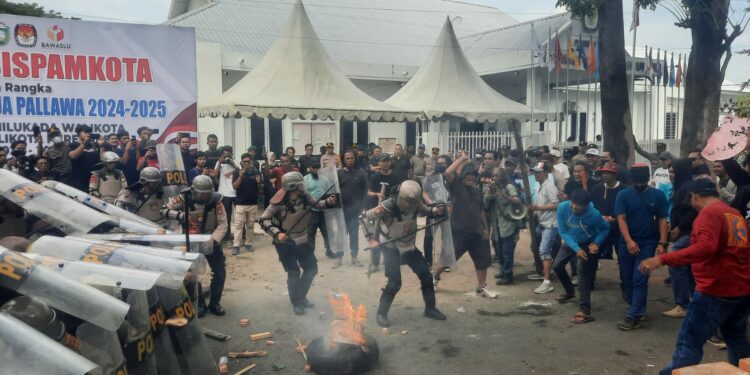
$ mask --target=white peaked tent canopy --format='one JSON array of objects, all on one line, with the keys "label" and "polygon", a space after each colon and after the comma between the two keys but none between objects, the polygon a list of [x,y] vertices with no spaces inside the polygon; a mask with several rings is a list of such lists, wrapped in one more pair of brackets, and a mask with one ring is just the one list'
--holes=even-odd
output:
[{"label": "white peaked tent canopy", "polygon": [[429,119],[436,120],[445,116],[460,117],[472,122],[494,122],[499,120],[516,119],[523,121],[530,119],[530,108],[504,96],[485,83],[472,67],[461,48],[457,39],[450,19],[447,18],[434,46],[427,60],[408,83],[384,102],[407,110],[424,112]]},{"label": "white peaked tent canopy", "polygon": [[329,119],[401,121],[407,120],[413,121],[420,117],[418,111],[408,112],[376,100],[357,87],[349,80],[323,47],[309,19],[302,3],[298,0],[294,6],[291,15],[277,39],[254,69],[223,94],[218,101],[200,109],[200,115],[216,117],[245,116],[271,117],[279,119],[287,117],[294,119]]}]

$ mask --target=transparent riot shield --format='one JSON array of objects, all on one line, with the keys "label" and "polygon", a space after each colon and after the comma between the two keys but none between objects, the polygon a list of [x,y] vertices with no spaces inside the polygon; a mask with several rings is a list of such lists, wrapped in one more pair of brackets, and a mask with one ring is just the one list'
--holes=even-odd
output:
[{"label": "transparent riot shield", "polygon": [[126,375],[127,373],[125,358],[119,341],[116,332],[104,329],[90,323],[85,322],[76,328],[76,334],[80,347],[80,354],[98,365],[101,370],[100,374],[109,375]]},{"label": "transparent riot shield", "polygon": [[193,263],[192,271],[198,274],[203,274],[206,272],[208,265],[207,261],[204,255],[200,253],[186,252],[179,250],[132,244],[123,242],[112,242],[72,236],[67,236],[67,238],[94,244],[100,244],[116,248],[121,248],[133,252],[154,255],[166,258],[188,261]]},{"label": "transparent riot shield", "polygon": [[178,357],[181,364],[190,374],[199,375],[217,373],[217,366],[212,355],[203,331],[196,317],[197,312],[191,303],[185,288],[175,290],[157,287],[157,291],[165,309],[167,319],[176,318],[184,318],[189,321],[184,327],[169,327],[170,334],[178,348]]},{"label": "transparent riot shield", "polygon": [[106,329],[115,330],[120,326],[129,308],[127,304],[90,286],[65,277],[58,273],[36,265],[32,260],[19,253],[0,247],[0,286],[4,287],[26,296],[37,298],[51,307],[57,309]]},{"label": "transparent riot shield", "polygon": [[[185,234],[149,235],[128,234],[114,233],[110,234],[95,234],[87,235],[86,238],[91,239],[107,241],[125,242],[147,246],[152,246],[164,248],[176,248],[185,251]],[[211,254],[213,251],[213,241],[210,234],[190,234],[190,252],[205,254]]]},{"label": "transparent riot shield", "polygon": [[155,223],[125,210],[108,203],[96,197],[90,195],[70,186],[60,182],[50,180],[42,182],[42,186],[46,187],[77,201],[78,202],[96,210],[116,218],[120,219],[119,227],[130,233],[153,234],[164,234],[168,232]]},{"label": "transparent riot shield", "polygon": [[341,207],[340,191],[337,172],[334,165],[319,169],[319,174],[325,176],[329,182],[329,186],[320,186],[325,193],[323,197],[330,195],[337,195],[337,207],[323,210],[326,223],[327,234],[332,251],[342,254],[349,248],[347,235],[345,218],[342,206]]},{"label": "transparent riot shield", "polygon": [[62,258],[43,256],[31,253],[26,253],[25,256],[32,260],[36,264],[57,272],[68,278],[93,286],[104,287],[117,287],[136,290],[148,290],[157,285],[168,287],[172,285],[171,278],[159,272],[146,271],[87,262],[67,260]]},{"label": "transparent riot shield", "polygon": [[171,336],[165,324],[166,320],[166,311],[156,289],[152,289],[146,292],[149,305],[149,321],[150,327],[154,340],[154,350],[157,361],[157,366],[160,374],[180,374],[179,362]]},{"label": "transparent riot shield", "polygon": [[10,315],[6,313],[0,313],[0,359],[0,375],[31,374],[81,375],[95,373],[100,373],[97,364],[85,358]]},{"label": "transparent riot shield", "polygon": [[156,363],[155,350],[155,345],[149,321],[148,304],[146,292],[142,291],[128,291],[126,299],[131,308],[127,316],[127,336],[124,341],[122,350],[125,356],[128,374],[133,375],[154,375],[158,372]]},{"label": "transparent riot shield", "polygon": [[[450,224],[450,220],[446,220],[426,230],[432,230],[433,240],[433,249],[440,252],[437,258],[441,267],[450,267],[455,268],[456,264],[455,253],[451,229]],[[449,196],[443,180],[443,176],[439,174],[432,174],[424,178],[423,183],[423,189],[434,203],[442,203],[449,204]]]},{"label": "transparent riot shield", "polygon": [[177,259],[171,259],[149,254],[134,252],[104,244],[94,244],[69,238],[64,238],[49,236],[42,236],[29,246],[28,252],[46,256],[60,257],[64,259],[111,265],[120,267],[151,271],[162,272],[165,276],[159,281],[167,287],[179,288],[193,263]]},{"label": "transparent riot shield", "polygon": [[29,213],[41,219],[67,234],[104,233],[116,227],[117,223],[109,216],[79,203],[74,200],[60,194],[55,193],[41,185],[35,183],[5,169],[0,169],[0,195],[15,204],[20,206]]},{"label": "transparent riot shield", "polygon": [[187,176],[181,153],[178,145],[173,143],[157,144],[157,155],[159,162],[160,169],[162,177],[162,186],[165,198],[170,198],[178,195],[189,187],[187,180]]}]

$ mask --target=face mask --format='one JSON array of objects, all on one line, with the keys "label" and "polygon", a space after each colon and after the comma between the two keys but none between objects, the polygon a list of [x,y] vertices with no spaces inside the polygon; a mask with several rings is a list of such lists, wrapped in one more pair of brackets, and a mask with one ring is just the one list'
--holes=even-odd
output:
[{"label": "face mask", "polygon": [[435,168],[435,173],[442,174],[447,170],[447,166],[443,165],[437,165]]},{"label": "face mask", "polygon": [[649,185],[634,185],[633,187],[639,192],[643,192],[648,186]]},{"label": "face mask", "polygon": [[26,152],[25,150],[12,150],[11,153],[12,156],[16,158],[18,158],[23,156],[27,153]]},{"label": "face mask", "polygon": [[54,136],[52,140],[53,144],[55,144],[57,145],[62,143],[63,141],[61,137],[62,136]]}]

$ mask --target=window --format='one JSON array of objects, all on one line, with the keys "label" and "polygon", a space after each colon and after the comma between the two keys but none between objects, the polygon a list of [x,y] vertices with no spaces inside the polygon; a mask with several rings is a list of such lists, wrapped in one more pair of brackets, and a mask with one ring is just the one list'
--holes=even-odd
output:
[{"label": "window", "polygon": [[665,117],[664,136],[665,139],[676,139],[677,126],[676,121],[676,112],[669,112],[665,113]]}]

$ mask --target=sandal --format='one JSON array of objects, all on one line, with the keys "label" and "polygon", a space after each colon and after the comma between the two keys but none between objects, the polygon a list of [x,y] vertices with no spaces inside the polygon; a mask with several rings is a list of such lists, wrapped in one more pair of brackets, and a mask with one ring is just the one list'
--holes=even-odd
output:
[{"label": "sandal", "polygon": [[583,324],[591,322],[595,320],[596,319],[592,316],[584,313],[585,312],[579,311],[573,317],[570,321],[575,324]]},{"label": "sandal", "polygon": [[575,295],[573,294],[562,294],[555,299],[558,303],[565,303],[570,300],[575,298]]}]

